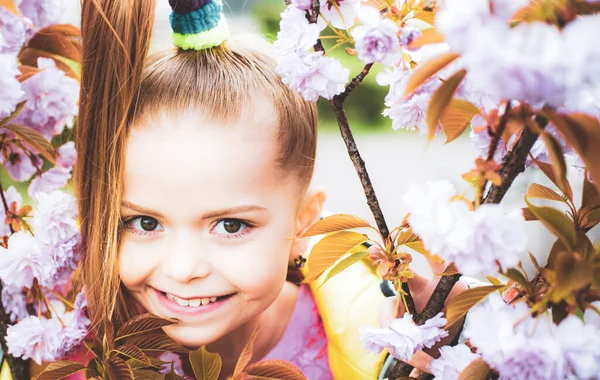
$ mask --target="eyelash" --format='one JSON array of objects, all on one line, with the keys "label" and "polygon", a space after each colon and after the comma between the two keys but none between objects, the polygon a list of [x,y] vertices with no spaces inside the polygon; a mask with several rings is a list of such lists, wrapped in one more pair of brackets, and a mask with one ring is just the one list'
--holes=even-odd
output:
[{"label": "eyelash", "polygon": [[[246,235],[252,231],[256,227],[251,223],[241,219],[229,218],[224,219],[217,220],[217,221],[211,230],[212,230],[220,223],[226,221],[237,221],[246,226],[241,232],[230,234],[218,234],[220,237],[225,239],[240,238]],[[132,222],[140,218],[149,217],[145,215],[139,215],[135,216],[132,216],[122,220],[125,229],[132,233],[145,236],[150,235],[154,235],[162,231],[143,231],[136,229],[131,226]],[[149,218],[156,219],[151,217]]]}]

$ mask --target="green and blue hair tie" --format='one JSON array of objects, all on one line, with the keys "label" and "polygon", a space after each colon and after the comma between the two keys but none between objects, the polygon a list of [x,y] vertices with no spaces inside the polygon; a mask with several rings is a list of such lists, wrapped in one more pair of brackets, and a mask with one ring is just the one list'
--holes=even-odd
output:
[{"label": "green and blue hair tie", "polygon": [[215,47],[220,45],[226,40],[229,35],[229,28],[223,14],[223,4],[222,0],[168,0],[173,11],[170,17],[170,21],[173,32],[174,45],[185,50],[191,49],[200,50]]}]

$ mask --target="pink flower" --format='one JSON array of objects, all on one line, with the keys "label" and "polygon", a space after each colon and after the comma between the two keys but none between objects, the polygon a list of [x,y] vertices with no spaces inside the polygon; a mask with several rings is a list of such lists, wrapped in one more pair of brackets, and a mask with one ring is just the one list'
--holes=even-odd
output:
[{"label": "pink flower", "polygon": [[[9,207],[15,201],[17,205],[17,210],[20,209],[22,201],[22,197],[20,193],[16,190],[14,186],[10,186],[4,193],[7,203]],[[4,207],[0,207],[0,236],[6,236],[11,233],[9,225],[5,223],[6,215]]]},{"label": "pink flower", "polygon": [[0,6],[0,54],[17,54],[25,42],[27,27],[25,24],[24,20],[10,12],[4,8]]},{"label": "pink flower", "polygon": [[0,88],[3,88],[0,92],[0,119],[4,119],[14,112],[17,104],[22,97],[24,93],[21,89],[21,86],[16,77],[20,74],[16,55],[0,54],[0,74]]},{"label": "pink flower", "polygon": [[75,148],[75,144],[72,140],[60,146],[57,150],[57,166],[62,167],[60,168],[71,170],[75,163],[77,154]]},{"label": "pink flower", "polygon": [[170,352],[164,352],[157,358],[167,363],[162,366],[159,372],[164,375],[168,374],[172,369],[178,375],[184,377],[185,373],[183,369],[181,358],[177,354]]},{"label": "pink flower", "polygon": [[419,135],[423,136],[428,134],[428,125],[426,119],[427,109],[431,96],[432,95],[424,93],[422,94],[416,94],[411,96],[405,100],[395,103],[388,109],[384,110],[383,115],[389,117],[392,121],[392,128],[395,130],[404,129],[409,131],[418,130]]},{"label": "pink flower", "polygon": [[26,308],[26,300],[21,288],[10,286],[3,284],[1,295],[1,301],[4,307],[6,312],[10,315],[11,322],[17,322],[29,316],[29,314]]},{"label": "pink flower", "polygon": [[355,46],[357,53],[359,59],[365,63],[369,64],[377,61],[385,65],[394,65],[401,59],[402,55],[398,34],[400,30],[399,26],[394,22],[387,18],[382,19],[380,13],[376,8],[370,7],[362,7],[359,17],[362,25],[356,27],[352,30],[351,34],[355,41]]},{"label": "pink flower", "polygon": [[3,156],[0,156],[0,163],[3,163],[5,168],[10,176],[17,182],[23,182],[29,180],[37,171],[36,167],[41,167],[42,162],[36,153],[29,151],[30,157],[20,148],[13,144],[9,144],[5,147],[8,158],[5,161]]},{"label": "pink flower", "polygon": [[277,70],[282,77],[283,83],[300,92],[307,101],[316,101],[320,96],[329,99],[343,92],[349,77],[349,70],[343,67],[339,61],[333,58],[323,56],[322,51],[313,53],[297,55],[292,53],[280,55]]},{"label": "pink flower", "polygon": [[63,312],[60,317],[65,325],[59,335],[60,343],[60,347],[58,351],[61,357],[63,357],[71,351],[79,346],[88,333],[91,322],[84,313],[87,307],[87,302],[83,291],[76,296],[73,310],[69,312]]},{"label": "pink flower", "polygon": [[[354,26],[356,17],[361,7],[362,0],[320,0],[320,18],[325,20],[335,28],[344,30]],[[335,6],[334,3],[340,4]]]},{"label": "pink flower", "polygon": [[51,25],[61,23],[64,19],[65,12],[67,8],[67,0],[21,0],[19,6],[20,11],[34,23],[37,28],[42,28]]},{"label": "pink flower", "polygon": [[292,0],[292,4],[299,8],[305,11],[310,9],[311,8],[312,0]]},{"label": "pink flower", "polygon": [[41,173],[32,180],[28,188],[28,193],[30,197],[34,197],[39,192],[47,193],[62,189],[68,182],[71,177],[70,169],[65,169],[61,167],[55,167]]},{"label": "pink flower", "polygon": [[452,347],[447,346],[440,348],[440,357],[432,361],[430,367],[433,374],[437,380],[459,380],[459,374],[472,362],[480,357],[479,355],[472,353],[470,349],[464,344],[460,344]]},{"label": "pink flower", "polygon": [[407,25],[402,28],[402,31],[400,37],[400,41],[401,45],[410,50],[419,50],[417,49],[410,49],[409,46],[414,40],[422,35],[422,34],[421,30],[413,26]]},{"label": "pink flower", "polygon": [[56,265],[53,259],[44,249],[44,245],[35,237],[24,231],[20,231],[12,235],[9,239],[7,249],[0,247],[0,277],[5,284],[21,288],[26,287],[31,288],[34,277],[37,278],[40,284],[45,285],[48,280],[56,270]]},{"label": "pink flower", "polygon": [[446,322],[441,313],[429,320],[422,326],[418,326],[413,322],[411,314],[405,313],[404,317],[393,320],[390,326],[386,328],[364,327],[359,328],[360,334],[360,338],[363,342],[366,350],[370,352],[378,353],[387,348],[392,356],[403,361],[409,361],[416,352],[426,347],[431,347],[438,341],[444,337],[448,336],[448,332],[441,328]]},{"label": "pink flower", "polygon": [[8,351],[11,355],[25,359],[31,359],[39,365],[44,361],[53,361],[57,359],[57,354],[60,343],[59,334],[62,328],[60,322],[56,319],[40,319],[34,316],[29,316],[13,326],[9,326],[7,330],[6,341],[8,347]]},{"label": "pink flower", "polygon": [[43,70],[21,83],[25,94],[22,100],[28,100],[23,110],[14,122],[34,128],[49,140],[55,135],[62,133],[65,125],[72,123],[73,119],[76,114],[79,94],[79,83],[74,79],[69,77],[62,71],[57,69],[53,59],[38,58],[38,67]]},{"label": "pink flower", "polygon": [[275,44],[278,54],[297,53],[295,54],[305,53],[315,45],[319,36],[319,27],[315,24],[310,24],[306,18],[306,12],[294,6],[289,6],[281,15],[280,29]]},{"label": "pink flower", "polygon": [[78,230],[76,220],[77,213],[75,199],[72,195],[59,191],[55,191],[48,193],[38,192],[36,195],[37,205],[32,223],[35,232],[38,239],[44,243],[52,246],[56,246],[72,239],[78,234]]}]

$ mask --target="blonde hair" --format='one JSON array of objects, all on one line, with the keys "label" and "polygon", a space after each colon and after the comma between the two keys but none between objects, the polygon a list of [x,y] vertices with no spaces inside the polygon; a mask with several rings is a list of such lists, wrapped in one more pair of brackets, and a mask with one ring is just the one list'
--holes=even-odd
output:
[{"label": "blonde hair", "polygon": [[179,111],[197,107],[207,119],[225,122],[237,121],[244,106],[250,105],[257,96],[266,95],[273,101],[279,117],[278,143],[280,147],[278,161],[282,170],[298,175],[303,184],[308,184],[312,175],[316,148],[317,114],[315,104],[307,102],[283,84],[275,70],[275,61],[270,55],[242,44],[227,43],[217,48],[200,51],[171,50],[147,57],[154,17],[155,0],[84,0],[82,4],[82,18],[81,27],[83,42],[81,91],[78,125],[76,131],[76,145],[79,157],[75,172],[75,183],[81,220],[82,248],[81,275],[80,282],[85,285],[91,319],[96,330],[101,332],[105,321],[110,320],[117,327],[133,316],[132,303],[119,278],[117,262],[122,227],[120,214],[125,148],[130,129],[141,119],[166,110]]}]

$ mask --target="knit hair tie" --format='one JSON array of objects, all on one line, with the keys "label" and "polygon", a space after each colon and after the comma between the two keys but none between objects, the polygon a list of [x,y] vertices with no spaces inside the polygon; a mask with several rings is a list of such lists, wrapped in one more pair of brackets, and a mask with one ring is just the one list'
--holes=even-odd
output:
[{"label": "knit hair tie", "polygon": [[223,15],[223,5],[222,0],[168,0],[173,11],[170,17],[170,21],[173,32],[174,45],[186,50],[190,49],[199,50],[215,47],[220,45],[226,40],[229,35],[229,29],[226,20]]}]

